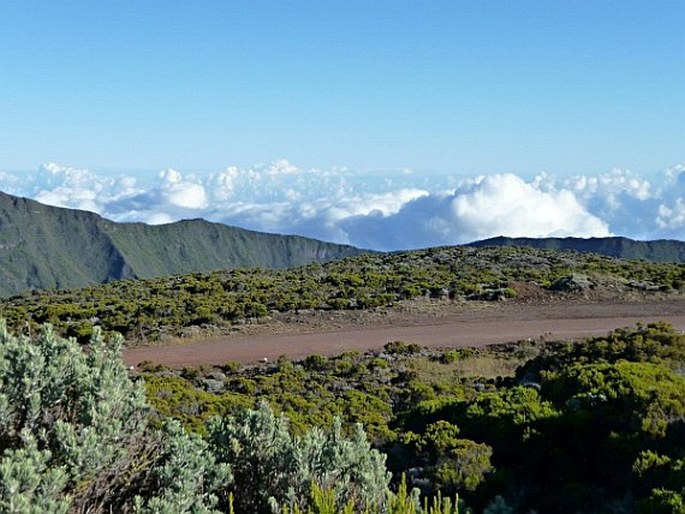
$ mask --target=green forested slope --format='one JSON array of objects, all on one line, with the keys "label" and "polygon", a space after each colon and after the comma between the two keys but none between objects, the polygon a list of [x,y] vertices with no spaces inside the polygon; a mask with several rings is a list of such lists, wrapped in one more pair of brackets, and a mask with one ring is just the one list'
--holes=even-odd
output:
[{"label": "green forested slope", "polygon": [[43,205],[37,202],[0,193],[0,295],[4,296],[29,289],[60,288],[75,287],[117,279],[132,278],[137,276],[125,260],[108,235],[100,226],[102,219],[95,214],[83,211],[61,209]]},{"label": "green forested slope", "polygon": [[28,199],[15,197],[0,192],[0,296],[7,296],[28,290],[79,287],[121,279],[140,278],[241,267],[285,268],[315,262],[321,262],[358,254],[362,251],[352,247],[327,243],[300,237],[265,234],[199,220],[193,220],[152,227],[141,223],[116,223],[89,212],[47,206]]},{"label": "green forested slope", "polygon": [[140,223],[121,224],[101,219],[100,226],[109,236],[139,278],[186,273],[190,271],[210,271],[220,269],[243,267],[259,267],[275,269],[287,268],[314,262],[324,262],[362,253],[353,247],[322,242],[297,236],[285,236],[256,232],[230,226],[194,219],[165,225],[153,226]]}]

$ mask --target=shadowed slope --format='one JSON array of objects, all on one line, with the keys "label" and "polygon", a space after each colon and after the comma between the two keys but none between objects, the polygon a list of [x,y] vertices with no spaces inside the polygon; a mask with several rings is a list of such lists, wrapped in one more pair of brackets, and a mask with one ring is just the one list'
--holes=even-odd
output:
[{"label": "shadowed slope", "polygon": [[658,262],[675,262],[680,263],[685,262],[685,242],[673,240],[636,241],[625,237],[586,238],[588,239],[571,237],[561,238],[513,238],[501,236],[471,243],[467,246],[526,246],[538,249],[559,250],[573,250],[581,252],[589,252],[622,259],[643,259]]}]

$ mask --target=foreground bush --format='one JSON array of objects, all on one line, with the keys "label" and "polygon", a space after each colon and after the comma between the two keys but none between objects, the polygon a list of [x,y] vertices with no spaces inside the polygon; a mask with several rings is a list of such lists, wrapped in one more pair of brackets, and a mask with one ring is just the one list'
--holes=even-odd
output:
[{"label": "foreground bush", "polygon": [[195,436],[188,435],[174,423],[167,423],[161,432],[148,427],[150,409],[145,399],[142,385],[131,382],[120,358],[122,340],[118,338],[105,343],[99,331],[95,331],[85,351],[72,340],[57,337],[47,325],[36,339],[12,336],[0,320],[0,512],[16,513],[71,512],[128,512],[135,504],[137,512],[209,512],[218,499],[211,491],[217,488],[217,483],[230,479],[227,466],[215,464],[213,456],[205,451],[206,443]]}]

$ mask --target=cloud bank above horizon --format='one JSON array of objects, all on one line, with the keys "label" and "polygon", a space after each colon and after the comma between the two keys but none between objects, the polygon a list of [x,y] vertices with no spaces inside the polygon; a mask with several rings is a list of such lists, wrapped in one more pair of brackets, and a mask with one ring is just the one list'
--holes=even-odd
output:
[{"label": "cloud bank above horizon", "polygon": [[647,178],[627,170],[615,169],[601,174],[558,177],[543,173],[527,180],[515,174],[485,175],[465,178],[445,175],[427,176],[407,170],[364,172],[341,168],[325,170],[299,168],[285,159],[244,169],[230,166],[219,172],[189,173],[173,169],[164,170],[155,175],[108,174],[51,163],[45,164],[34,172],[0,172],[0,190],[55,206],[89,210],[115,221],[157,224],[192,218],[200,218],[255,230],[304,236],[378,250],[394,250],[464,243],[500,235],[515,237],[597,237],[620,235],[638,239],[685,238],[685,165],[678,165]]}]

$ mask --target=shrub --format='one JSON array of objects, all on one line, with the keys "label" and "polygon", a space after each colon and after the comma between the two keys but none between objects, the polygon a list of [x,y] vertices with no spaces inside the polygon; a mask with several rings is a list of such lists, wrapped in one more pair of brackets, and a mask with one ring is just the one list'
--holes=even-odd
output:
[{"label": "shrub", "polygon": [[371,448],[359,424],[350,440],[342,436],[340,421],[336,421],[328,433],[316,427],[300,438],[289,434],[287,417],[276,415],[265,402],[256,410],[245,410],[236,416],[213,419],[208,428],[210,449],[219,461],[231,464],[235,480],[231,487],[236,493],[235,505],[239,512],[269,512],[283,501],[292,507],[307,509],[312,483],[333,491],[336,505],[341,508],[350,500],[357,506],[382,505],[386,497],[390,477],[385,467],[385,456]]},{"label": "shrub", "polygon": [[[106,343],[96,328],[89,343],[83,351],[74,339],[63,339],[56,336],[48,324],[35,339],[9,335],[4,321],[0,321],[0,472],[0,511],[16,513],[33,512],[127,512],[134,506],[144,513],[147,503],[156,512],[209,512],[216,499],[212,492],[215,482],[229,479],[227,467],[215,465],[211,456],[203,455],[201,450],[203,443],[170,424],[162,434],[149,428],[149,407],[145,399],[142,384],[131,382],[120,356],[122,341],[120,337]],[[167,510],[156,510],[153,505],[166,506]]]}]

